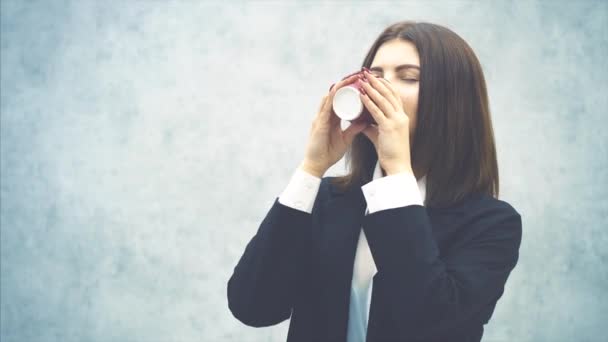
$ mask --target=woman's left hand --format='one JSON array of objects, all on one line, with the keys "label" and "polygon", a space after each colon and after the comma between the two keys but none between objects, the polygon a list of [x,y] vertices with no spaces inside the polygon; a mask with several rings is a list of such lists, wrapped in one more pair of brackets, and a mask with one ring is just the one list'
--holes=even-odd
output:
[{"label": "woman's left hand", "polygon": [[370,73],[364,72],[368,83],[362,81],[364,89],[367,94],[361,94],[361,100],[372,116],[378,125],[368,127],[362,131],[372,142],[376,149],[381,167],[386,171],[387,175],[403,172],[409,172],[413,174],[411,164],[409,130],[409,117],[405,114],[399,93],[392,86],[388,81],[382,78],[377,78]]}]

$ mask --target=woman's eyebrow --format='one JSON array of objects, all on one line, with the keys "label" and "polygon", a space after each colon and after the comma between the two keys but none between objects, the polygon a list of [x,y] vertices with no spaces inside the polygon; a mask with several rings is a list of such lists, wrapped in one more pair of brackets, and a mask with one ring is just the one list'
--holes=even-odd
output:
[{"label": "woman's eyebrow", "polygon": [[[395,68],[396,71],[399,71],[403,69],[410,69],[408,68],[416,69],[420,70],[420,67],[418,65],[410,64],[402,64],[404,65],[400,65]],[[382,67],[370,67],[372,68],[368,68],[372,71],[381,71],[383,70]]]}]

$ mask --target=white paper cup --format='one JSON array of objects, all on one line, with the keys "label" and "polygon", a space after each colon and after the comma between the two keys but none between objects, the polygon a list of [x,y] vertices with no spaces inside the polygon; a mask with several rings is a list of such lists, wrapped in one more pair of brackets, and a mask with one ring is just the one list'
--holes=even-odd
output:
[{"label": "white paper cup", "polygon": [[360,99],[360,91],[356,88],[352,86],[344,86],[336,91],[334,95],[333,102],[333,109],[336,115],[343,120],[351,121],[355,120],[360,117],[363,111],[364,106]]}]

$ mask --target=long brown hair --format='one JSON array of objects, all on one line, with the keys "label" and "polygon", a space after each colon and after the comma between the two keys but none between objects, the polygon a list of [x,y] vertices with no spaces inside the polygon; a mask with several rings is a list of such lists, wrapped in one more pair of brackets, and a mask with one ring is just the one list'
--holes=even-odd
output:
[{"label": "long brown hair", "polygon": [[[457,203],[474,194],[483,194],[499,198],[499,178],[494,138],[485,80],[479,61],[470,46],[459,36],[448,28],[438,25],[424,22],[402,21],[387,27],[374,42],[366,56],[362,66],[369,68],[380,46],[389,40],[398,39],[411,42],[417,49],[420,60],[420,79],[415,133],[411,140],[411,160],[414,173],[418,180],[426,174],[426,186],[425,207],[446,207]],[[346,153],[345,159],[349,174],[331,178],[331,183],[342,192],[372,181],[374,167],[378,159],[374,146],[364,134],[358,134]]]}]

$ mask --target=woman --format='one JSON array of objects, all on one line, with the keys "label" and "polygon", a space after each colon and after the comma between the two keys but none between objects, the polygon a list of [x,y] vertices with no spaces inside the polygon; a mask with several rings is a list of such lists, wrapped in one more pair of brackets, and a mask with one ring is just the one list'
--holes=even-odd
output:
[{"label": "woman", "polygon": [[[246,325],[257,327],[270,326],[291,318],[287,341],[481,341],[484,326],[490,318],[510,273],[517,263],[522,232],[521,216],[510,204],[498,199],[499,183],[496,153],[485,82],[479,62],[466,42],[449,29],[438,25],[408,21],[394,24],[384,30],[372,46],[363,63],[372,73],[365,73],[365,93],[361,99],[377,124],[354,123],[343,131],[331,105],[336,90],[356,79],[354,75],[335,84],[324,98],[313,122],[304,158],[283,193],[277,198],[237,264],[227,286],[228,304],[233,315]],[[344,177],[323,177],[324,172],[345,155],[350,172]]]}]

